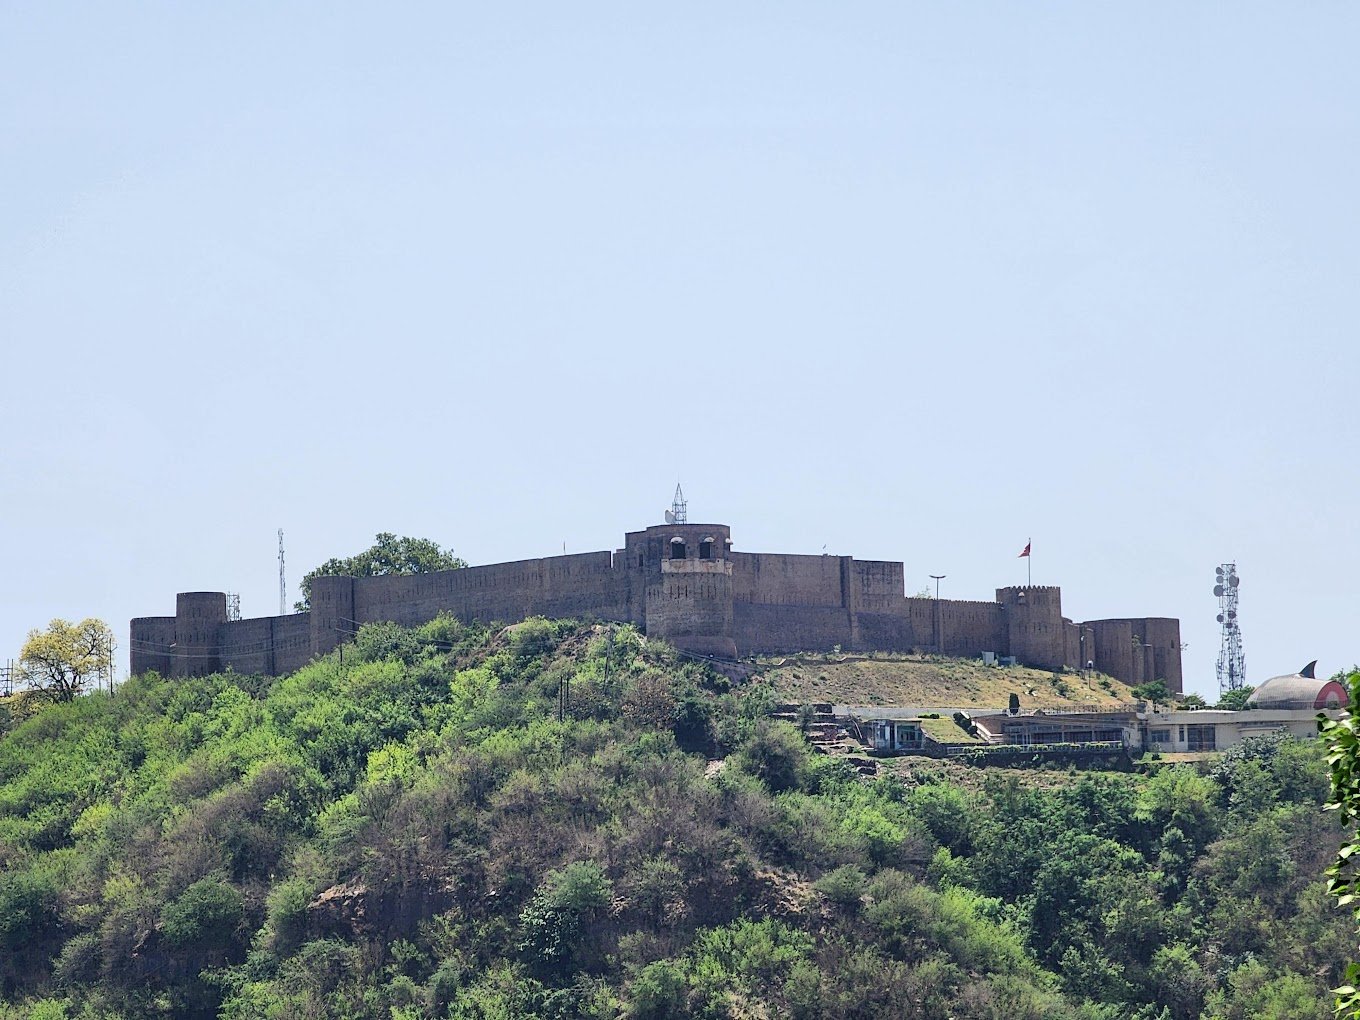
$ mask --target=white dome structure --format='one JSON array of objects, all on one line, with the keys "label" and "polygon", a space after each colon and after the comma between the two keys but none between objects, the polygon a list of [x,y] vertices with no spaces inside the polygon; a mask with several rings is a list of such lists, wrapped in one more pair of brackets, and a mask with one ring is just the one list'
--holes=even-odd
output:
[{"label": "white dome structure", "polygon": [[1333,680],[1321,680],[1315,677],[1316,659],[1295,674],[1286,674],[1273,677],[1260,684],[1246,700],[1249,705],[1259,708],[1303,708],[1332,709],[1345,707],[1348,701],[1347,692],[1343,685]]}]

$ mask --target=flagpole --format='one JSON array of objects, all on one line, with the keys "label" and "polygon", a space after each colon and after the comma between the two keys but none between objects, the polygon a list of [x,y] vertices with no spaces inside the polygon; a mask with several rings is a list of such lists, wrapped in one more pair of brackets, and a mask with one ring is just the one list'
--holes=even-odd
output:
[{"label": "flagpole", "polygon": [[1032,536],[1027,541],[1027,550],[1031,550],[1029,555],[1026,557],[1027,561],[1027,586],[1032,586]]}]

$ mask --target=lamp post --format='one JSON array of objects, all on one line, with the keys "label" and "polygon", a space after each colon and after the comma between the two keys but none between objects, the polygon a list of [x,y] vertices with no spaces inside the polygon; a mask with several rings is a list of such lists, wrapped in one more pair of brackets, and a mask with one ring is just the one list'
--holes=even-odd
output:
[{"label": "lamp post", "polygon": [[941,607],[939,601],[939,583],[948,575],[929,575],[935,582],[934,623],[935,636],[938,655],[943,655],[942,621]]}]

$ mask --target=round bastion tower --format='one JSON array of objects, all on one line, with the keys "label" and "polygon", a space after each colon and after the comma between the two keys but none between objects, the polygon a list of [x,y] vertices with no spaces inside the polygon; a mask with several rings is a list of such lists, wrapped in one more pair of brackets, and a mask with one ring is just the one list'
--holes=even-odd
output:
[{"label": "round bastion tower", "polygon": [[173,676],[180,677],[208,675],[220,669],[220,627],[227,622],[226,595],[222,592],[187,592],[178,594],[176,599],[175,640],[171,666]]},{"label": "round bastion tower", "polygon": [[733,620],[732,562],[729,558],[730,529],[725,525],[676,523],[651,527],[639,534],[629,535],[631,548],[647,578],[645,602],[645,633],[669,641],[681,650],[735,659],[736,655]]}]

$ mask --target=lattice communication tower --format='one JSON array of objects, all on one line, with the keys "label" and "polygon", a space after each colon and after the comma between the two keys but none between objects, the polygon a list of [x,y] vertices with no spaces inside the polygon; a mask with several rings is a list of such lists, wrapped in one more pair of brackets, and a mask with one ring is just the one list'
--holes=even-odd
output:
[{"label": "lattice communication tower", "polygon": [[671,509],[666,512],[666,524],[687,524],[687,503],[679,483],[677,484]]},{"label": "lattice communication tower", "polygon": [[1245,664],[1241,633],[1238,622],[1239,577],[1234,563],[1225,563],[1216,568],[1214,591],[1219,603],[1219,611],[1217,619],[1221,626],[1221,642],[1217,665],[1217,676],[1221,692],[1238,690],[1245,686]]}]

